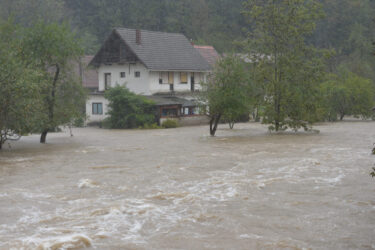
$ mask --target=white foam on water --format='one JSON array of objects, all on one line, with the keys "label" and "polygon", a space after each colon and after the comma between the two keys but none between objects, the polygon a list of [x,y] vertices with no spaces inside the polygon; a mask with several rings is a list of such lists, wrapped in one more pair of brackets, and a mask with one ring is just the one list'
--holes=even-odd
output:
[{"label": "white foam on water", "polygon": [[254,234],[242,234],[238,237],[241,239],[259,239],[263,238],[262,236]]},{"label": "white foam on water", "polygon": [[81,188],[95,188],[99,186],[96,182],[90,179],[81,179],[80,181],[79,179],[78,187]]},{"label": "white foam on water", "polygon": [[28,225],[40,222],[41,219],[43,215],[42,211],[41,211],[35,207],[30,208],[32,209],[28,209],[24,211],[25,216],[24,214],[23,216],[19,218],[18,223],[25,225]]},{"label": "white foam on water", "polygon": [[91,238],[84,234],[69,234],[71,235],[52,236],[48,238],[41,238],[37,236],[30,237],[23,240],[23,245],[27,247],[34,246],[39,250],[55,250],[59,249],[63,250],[68,249],[75,249],[84,248],[92,246],[92,242]]},{"label": "white foam on water", "polygon": [[31,199],[40,198],[44,198],[48,199],[52,197],[51,195],[42,193],[34,193],[26,192],[22,192],[22,196],[25,198]]},{"label": "white foam on water", "polygon": [[338,176],[329,178],[318,177],[314,178],[314,181],[317,183],[321,183],[336,184],[341,182],[341,181],[345,176],[345,174],[339,174]]},{"label": "white foam on water", "polygon": [[32,160],[34,158],[30,157],[17,157],[13,158],[7,159],[4,161],[13,163],[15,162],[19,163],[20,162],[27,162]]}]

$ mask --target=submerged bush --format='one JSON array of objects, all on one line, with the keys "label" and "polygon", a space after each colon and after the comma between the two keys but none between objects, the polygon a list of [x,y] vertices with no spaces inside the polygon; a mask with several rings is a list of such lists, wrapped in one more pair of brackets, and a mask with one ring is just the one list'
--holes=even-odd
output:
[{"label": "submerged bush", "polygon": [[145,125],[140,128],[142,129],[161,129],[161,127],[156,124],[158,123],[154,123],[152,124],[145,124]]},{"label": "submerged bush", "polygon": [[109,111],[108,113],[109,117],[107,121],[109,128],[119,129],[136,128],[142,127],[146,125],[150,125],[154,124],[156,119],[155,112],[155,106],[153,102],[149,100],[142,96],[137,95],[129,91],[126,87],[121,86],[117,86],[106,91],[105,97],[109,102]]},{"label": "submerged bush", "polygon": [[167,129],[170,128],[177,128],[178,126],[178,122],[175,120],[168,119],[162,123],[162,127]]},{"label": "submerged bush", "polygon": [[73,123],[74,128],[75,127],[79,127],[80,128],[84,127],[85,121],[84,122],[84,118],[81,117],[76,119],[75,119]]}]

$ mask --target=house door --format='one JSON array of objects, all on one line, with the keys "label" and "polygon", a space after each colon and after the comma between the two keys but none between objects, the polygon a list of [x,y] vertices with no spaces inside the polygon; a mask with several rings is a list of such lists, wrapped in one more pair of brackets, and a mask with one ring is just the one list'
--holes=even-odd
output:
[{"label": "house door", "polygon": [[169,87],[170,85],[170,91],[174,91],[174,84],[170,84]]},{"label": "house door", "polygon": [[195,82],[194,73],[192,73],[191,76],[191,90],[192,92],[195,91]]}]

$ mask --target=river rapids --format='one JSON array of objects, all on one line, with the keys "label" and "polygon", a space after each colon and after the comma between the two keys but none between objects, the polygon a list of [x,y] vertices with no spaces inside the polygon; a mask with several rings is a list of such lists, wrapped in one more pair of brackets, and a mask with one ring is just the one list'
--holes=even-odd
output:
[{"label": "river rapids", "polygon": [[92,128],[75,129],[71,138],[68,132],[48,134],[46,146],[39,144],[37,135],[23,137],[19,142],[6,143],[0,155],[0,249],[243,249],[375,249],[375,181],[369,174],[375,162],[375,156],[370,155],[375,141],[375,122],[348,121],[334,124],[320,124],[315,127],[321,133],[289,132],[270,134],[265,126],[258,124],[236,124],[234,130],[227,129],[227,125],[221,125],[215,138],[208,136],[208,126],[182,128],[166,130],[108,130]]}]

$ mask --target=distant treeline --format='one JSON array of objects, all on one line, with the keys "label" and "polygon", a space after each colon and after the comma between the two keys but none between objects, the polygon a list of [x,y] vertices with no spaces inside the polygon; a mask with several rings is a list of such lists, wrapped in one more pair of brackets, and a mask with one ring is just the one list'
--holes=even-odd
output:
[{"label": "distant treeline", "polygon": [[[248,31],[253,29],[252,25],[242,15],[244,0],[79,0],[0,0],[0,17],[5,18],[12,16],[20,23],[26,25],[32,24],[35,19],[43,19],[49,21],[68,21],[77,32],[82,40],[86,53],[91,54],[96,52],[113,27],[124,27],[183,33],[197,44],[211,44],[220,52],[242,51],[235,41],[242,41],[247,37]],[[325,13],[325,17],[317,23],[316,33],[308,39],[310,43],[319,48],[334,49],[335,54],[330,61],[328,71],[336,72],[339,67],[343,67],[361,76],[375,80],[375,72],[373,68],[375,61],[373,54],[375,1],[369,0],[319,0]]]}]

